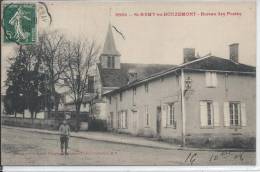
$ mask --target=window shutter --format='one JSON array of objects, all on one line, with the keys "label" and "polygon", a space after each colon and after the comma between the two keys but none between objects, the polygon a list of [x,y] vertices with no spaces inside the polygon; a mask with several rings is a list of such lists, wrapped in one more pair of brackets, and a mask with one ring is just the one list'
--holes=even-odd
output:
[{"label": "window shutter", "polygon": [[124,128],[124,116],[122,111],[121,110],[120,117],[121,121],[120,128]]},{"label": "window shutter", "polygon": [[167,110],[167,106],[168,105],[164,104],[162,106],[162,126],[165,127],[167,126],[166,123]]},{"label": "window shutter", "polygon": [[121,128],[121,116],[119,111],[118,114],[118,128]]},{"label": "window shutter", "polygon": [[128,118],[127,111],[125,111],[125,128],[128,128]]},{"label": "window shutter", "polygon": [[230,113],[229,106],[229,102],[224,102],[224,126],[230,126]]},{"label": "window shutter", "polygon": [[144,126],[149,126],[147,125],[148,115],[147,117],[148,111],[148,106],[146,104],[144,107],[145,111],[144,112]]},{"label": "window shutter", "polygon": [[207,103],[205,101],[201,101],[200,104],[200,115],[201,127],[203,127],[207,126],[207,117],[208,119],[207,114]]},{"label": "window shutter", "polygon": [[151,121],[152,123],[151,115],[149,111],[148,110],[149,116],[149,126],[152,126],[151,123],[152,125]]},{"label": "window shutter", "polygon": [[246,126],[247,124],[246,110],[245,103],[241,103],[241,118],[242,126]]},{"label": "window shutter", "polygon": [[210,85],[210,80],[211,76],[210,78],[210,72],[206,72],[205,75],[206,82],[206,86],[209,87]]},{"label": "window shutter", "polygon": [[125,111],[122,111],[123,119],[122,118],[123,122],[122,120],[123,126],[123,128],[126,128],[126,116]]},{"label": "window shutter", "polygon": [[166,125],[170,125],[170,114],[171,116],[170,111],[170,105],[167,105],[167,112]]},{"label": "window shutter", "polygon": [[212,86],[216,87],[217,85],[217,75],[214,71],[214,73],[212,73]]},{"label": "window shutter", "polygon": [[220,126],[219,117],[219,107],[218,102],[213,102],[213,106],[214,116],[213,115],[214,122],[214,126]]}]

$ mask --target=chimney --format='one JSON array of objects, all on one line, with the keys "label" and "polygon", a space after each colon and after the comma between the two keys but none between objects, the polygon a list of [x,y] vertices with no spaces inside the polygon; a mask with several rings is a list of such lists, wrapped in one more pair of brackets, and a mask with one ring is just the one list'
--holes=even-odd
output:
[{"label": "chimney", "polygon": [[137,72],[133,69],[129,69],[128,74],[128,84],[137,80]]},{"label": "chimney", "polygon": [[185,63],[196,59],[195,54],[195,48],[184,48],[183,51],[183,56],[184,60],[183,58],[184,62]]},{"label": "chimney", "polygon": [[234,43],[229,45],[230,59],[231,60],[234,62],[238,63],[239,59],[238,60],[239,56],[239,51],[238,53],[239,49],[239,44],[238,43]]}]

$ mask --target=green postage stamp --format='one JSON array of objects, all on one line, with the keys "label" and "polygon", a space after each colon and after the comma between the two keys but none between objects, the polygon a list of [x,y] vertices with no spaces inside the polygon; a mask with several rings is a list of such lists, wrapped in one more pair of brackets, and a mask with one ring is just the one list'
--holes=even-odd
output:
[{"label": "green postage stamp", "polygon": [[36,42],[37,35],[36,20],[36,5],[34,4],[26,3],[13,3],[9,4],[4,4],[3,15],[4,39],[4,42],[15,42],[19,44],[31,44]]}]

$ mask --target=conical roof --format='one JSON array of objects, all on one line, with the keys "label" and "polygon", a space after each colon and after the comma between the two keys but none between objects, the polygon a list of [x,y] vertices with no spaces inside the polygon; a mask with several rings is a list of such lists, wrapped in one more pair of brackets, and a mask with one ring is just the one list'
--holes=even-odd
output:
[{"label": "conical roof", "polygon": [[102,53],[104,55],[115,55],[120,56],[120,54],[116,48],[115,43],[113,36],[111,24],[109,23],[108,29],[105,42],[104,45]]}]

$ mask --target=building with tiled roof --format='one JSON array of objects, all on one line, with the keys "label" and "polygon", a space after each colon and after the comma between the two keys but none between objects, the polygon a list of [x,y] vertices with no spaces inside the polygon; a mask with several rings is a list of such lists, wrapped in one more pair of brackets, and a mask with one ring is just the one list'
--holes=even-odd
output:
[{"label": "building with tiled roof", "polygon": [[256,128],[256,68],[239,62],[239,44],[230,44],[230,55],[229,59],[217,57],[210,54],[203,57],[195,56],[195,49],[192,48],[184,49],[184,63],[173,67],[136,78],[130,82],[125,81],[120,87],[103,93],[103,100],[106,102],[104,119],[106,119],[110,130],[114,130],[119,132],[158,138],[186,145],[214,147],[224,147],[255,148]]},{"label": "building with tiled roof", "polygon": [[184,71],[192,71],[197,72],[201,71],[202,72],[206,71],[219,72],[233,73],[246,74],[255,74],[257,69],[253,66],[251,66],[239,63],[226,59],[210,55],[207,55],[207,56],[199,58],[195,58],[191,61],[186,63],[169,68],[160,72],[154,73],[150,73],[152,74],[145,76],[147,77],[142,77],[135,80],[136,81],[131,83],[123,86],[118,89],[113,90],[113,92],[110,92],[105,95],[107,95],[111,94],[115,92],[119,92],[126,89],[133,87],[144,82],[162,77],[165,75],[168,75],[172,73],[175,73],[184,69],[186,70]]}]

